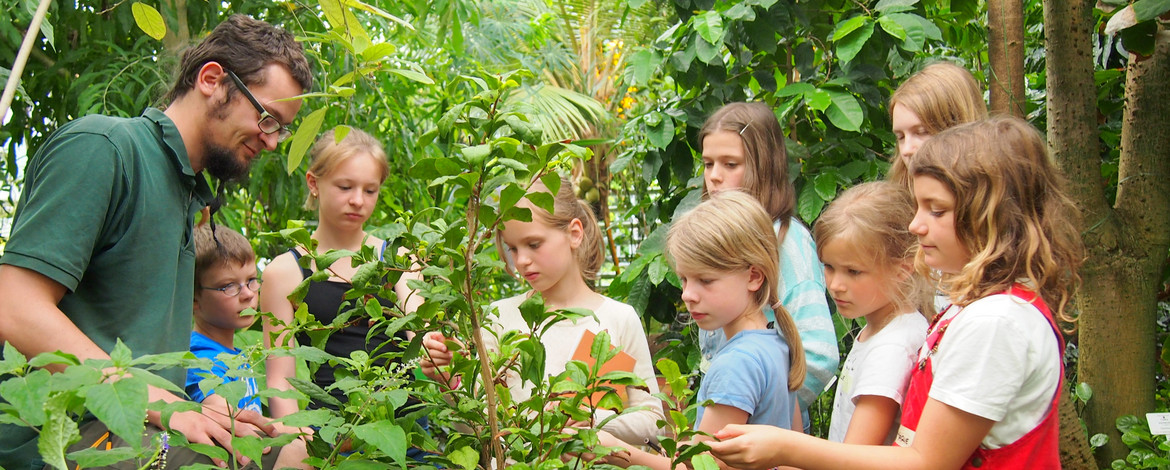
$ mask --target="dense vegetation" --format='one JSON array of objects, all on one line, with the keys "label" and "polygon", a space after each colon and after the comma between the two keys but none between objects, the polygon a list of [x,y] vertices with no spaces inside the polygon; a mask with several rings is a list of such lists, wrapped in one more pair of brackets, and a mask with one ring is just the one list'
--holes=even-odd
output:
[{"label": "dense vegetation", "polygon": [[[975,0],[781,1],[647,0],[427,0],[364,2],[357,0],[209,2],[166,1],[55,5],[22,79],[12,115],[0,130],[5,155],[0,161],[0,218],[11,213],[20,183],[19,160],[60,124],[89,113],[135,116],[162,96],[178,51],[231,13],[246,13],[292,30],[307,46],[320,86],[306,97],[293,139],[257,161],[248,180],[232,186],[220,221],[250,236],[261,258],[270,258],[293,244],[307,245],[313,215],[304,210],[304,152],[321,131],[343,125],[367,130],[384,140],[393,167],[369,226],[372,232],[418,254],[427,282],[416,286],[428,301],[417,313],[397,317],[360,297],[384,289],[375,281],[410,268],[406,259],[380,261],[369,252],[355,282],[356,307],[388,330],[442,331],[467,338],[484,320],[484,304],[523,287],[504,274],[489,235],[504,220],[529,216],[514,206],[532,177],[558,171],[570,174],[603,223],[609,261],[599,288],[636,308],[649,332],[664,340],[659,371],[670,385],[674,436],[685,437],[693,408],[685,376],[698,366],[692,328],[678,320],[679,283],[662,254],[663,230],[674,216],[698,202],[697,131],[706,117],[727,101],[756,100],[770,104],[787,130],[800,219],[810,224],[843,187],[883,177],[894,145],[886,103],[895,86],[925,63],[943,58],[968,68],[989,88],[996,85],[989,65],[988,10],[1002,3]],[[563,464],[553,457],[590,445],[591,433],[568,436],[557,425],[580,413],[580,397],[597,383],[596,372],[581,366],[554,380],[542,380],[540,336],[505,340],[500,355],[473,354],[455,369],[486,377],[510,360],[539,387],[527,403],[501,403],[493,388],[469,380],[452,392],[416,378],[412,371],[372,369],[370,357],[334,358],[308,346],[286,351],[310,364],[340,360],[355,379],[341,382],[351,399],[340,411],[309,411],[288,418],[289,425],[324,424],[311,451],[323,468],[364,468],[362,462],[420,466],[404,457],[408,445],[434,452],[446,468],[472,468],[508,459],[549,469]],[[117,351],[111,364],[85,364],[53,376],[33,366],[76,360],[62,356],[26,358],[7,348],[0,371],[14,376],[0,385],[0,421],[42,427],[42,453],[57,465],[84,409],[104,418],[120,436],[138,435],[152,367],[192,363],[179,356],[136,358],[128,351]],[[1120,16],[1108,0],[1090,16],[1095,112],[1089,166],[1099,173],[1110,206],[1125,168],[1122,146],[1129,63],[1142,61],[1166,69],[1166,1],[1134,1],[1135,21],[1102,35],[1095,26]],[[1023,2],[1025,114],[1039,129],[1051,128],[1048,80],[1055,67],[1044,41],[1044,5],[1036,0]],[[1144,328],[1159,325],[1142,356],[1114,358],[1116,368],[1144,386],[1146,401],[1111,416],[1169,409],[1165,360],[1153,346],[1167,340],[1166,308],[1158,315],[1132,307]],[[1165,439],[1150,435],[1141,419],[1118,420],[1124,433],[1089,422],[1095,445],[1116,446],[1101,465],[1132,450],[1128,466],[1156,468],[1168,457]],[[0,23],[0,56],[9,64],[31,17],[30,1],[0,0],[12,21]],[[1166,247],[1158,244],[1157,279],[1147,279],[1150,304],[1163,288]],[[1113,399],[1090,383],[1076,390],[1081,407]],[[292,328],[322,338],[330,328],[301,313]],[[134,371],[137,378],[103,385],[100,370],[109,365]],[[261,378],[265,352],[252,331],[247,357]],[[412,395],[424,406],[396,419],[390,410]],[[829,406],[814,406],[814,433],[826,432]],[[838,319],[843,353],[858,325]],[[301,381],[296,397],[329,397],[307,381]],[[331,445],[351,439],[362,453],[342,456]],[[269,442],[241,440],[241,446],[253,454]],[[432,416],[430,433],[416,427],[415,416]],[[564,412],[535,416],[551,402]],[[1165,178],[1147,191],[1170,193]],[[340,253],[318,253],[318,263],[327,264]],[[540,305],[532,305],[534,326],[542,320]],[[417,340],[404,353],[411,359],[419,355]],[[610,376],[615,383],[636,383],[634,377]],[[224,386],[216,389],[229,396],[243,391]],[[687,460],[699,447],[675,454]],[[567,318],[583,312],[555,312]]]}]

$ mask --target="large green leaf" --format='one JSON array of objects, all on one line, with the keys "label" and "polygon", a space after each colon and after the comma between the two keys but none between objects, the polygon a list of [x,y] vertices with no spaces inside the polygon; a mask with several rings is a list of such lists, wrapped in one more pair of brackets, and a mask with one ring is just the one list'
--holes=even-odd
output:
[{"label": "large green leaf", "polygon": [[705,41],[711,44],[717,45],[721,45],[726,31],[725,30],[721,13],[713,10],[693,17],[694,28]]},{"label": "large green leaf", "polygon": [[105,383],[94,386],[85,391],[85,407],[115,434],[133,445],[142,442],[139,438],[144,429],[143,417],[147,406],[148,394],[146,382],[131,377],[122,379],[111,383]]},{"label": "large green leaf", "polygon": [[290,175],[299,167],[304,156],[308,150],[315,141],[323,123],[328,107],[323,107],[312,112],[302,120],[301,124],[296,130],[291,143],[286,167],[286,171]]},{"label": "large green leaf", "polygon": [[649,82],[661,61],[661,57],[655,52],[646,49],[642,49],[630,56],[628,60],[628,65],[633,73],[634,83],[638,85],[643,85]]},{"label": "large green leaf", "polygon": [[892,13],[912,10],[919,0],[880,0],[874,7],[875,11],[886,13]]},{"label": "large green leaf", "polygon": [[648,137],[651,144],[658,148],[666,148],[675,137],[675,127],[673,119],[668,116],[663,116],[657,126],[648,126]]},{"label": "large green leaf", "polygon": [[836,50],[838,59],[844,63],[852,61],[860,51],[874,32],[874,23],[865,18],[865,23],[861,26],[846,35],[837,42]]},{"label": "large green leaf", "polygon": [[831,98],[831,103],[825,111],[826,115],[832,123],[840,129],[855,132],[859,130],[864,121],[864,112],[859,102],[852,94],[834,90],[826,90]]}]

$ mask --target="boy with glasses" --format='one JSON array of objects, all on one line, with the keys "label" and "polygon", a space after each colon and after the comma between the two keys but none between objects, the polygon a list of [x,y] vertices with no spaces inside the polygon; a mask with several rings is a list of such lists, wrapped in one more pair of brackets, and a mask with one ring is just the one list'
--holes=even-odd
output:
[{"label": "boy with glasses", "polygon": [[[213,369],[187,369],[185,390],[192,400],[208,405],[228,408],[226,400],[213,389],[204,390],[200,383],[207,379],[218,378],[222,384],[239,381],[245,383],[246,393],[233,408],[252,411],[258,414],[262,412],[256,381],[246,361],[236,368],[239,372],[229,372],[229,367],[224,360],[237,364],[241,363],[223,355],[236,356],[243,352],[234,346],[235,331],[250,327],[256,317],[242,314],[246,310],[256,308],[261,281],[257,276],[255,254],[248,240],[239,233],[220,225],[213,227],[206,223],[194,228],[195,257],[194,326],[190,336],[190,350],[196,357],[214,361]],[[273,468],[312,468],[302,462],[308,455],[303,441],[296,440],[281,449]],[[301,431],[276,424],[280,432],[297,433]]]}]

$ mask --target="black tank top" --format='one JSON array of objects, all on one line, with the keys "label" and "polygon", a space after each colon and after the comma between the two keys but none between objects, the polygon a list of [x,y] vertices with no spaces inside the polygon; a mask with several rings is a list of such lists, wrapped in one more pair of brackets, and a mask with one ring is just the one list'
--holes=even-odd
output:
[{"label": "black tank top", "polygon": [[[339,357],[348,358],[353,351],[364,350],[372,357],[390,352],[399,353],[403,350],[399,343],[404,343],[407,339],[404,331],[399,331],[392,340],[382,331],[366,340],[370,331],[369,318],[362,312],[355,312],[348,321],[348,325],[332,333],[325,343],[324,351]],[[352,288],[352,283],[329,280],[311,282],[304,298],[309,312],[322,324],[329,325],[342,313],[355,307],[355,301],[344,299],[345,293]],[[326,388],[336,382],[335,367],[326,362],[321,364],[312,379],[316,385]],[[311,338],[306,334],[302,333],[295,336],[299,345],[312,346]],[[341,390],[329,390],[330,395],[343,403],[348,400]],[[377,295],[378,302],[385,307],[396,309],[399,308],[390,300]],[[325,407],[335,408],[312,399],[308,407],[312,409]],[[310,277],[314,272],[308,268],[300,267],[304,279]],[[380,367],[386,367],[388,361],[380,357],[375,363]],[[300,253],[294,249],[290,249],[299,266]],[[396,357],[395,362],[401,362]]]}]

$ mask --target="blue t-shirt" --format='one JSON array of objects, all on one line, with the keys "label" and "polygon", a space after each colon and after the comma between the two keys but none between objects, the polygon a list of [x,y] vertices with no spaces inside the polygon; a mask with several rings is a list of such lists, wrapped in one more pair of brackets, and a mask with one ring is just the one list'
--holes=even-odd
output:
[{"label": "blue t-shirt", "polygon": [[[222,353],[237,355],[242,352],[236,348],[227,348],[215,341],[198,332],[192,331],[190,337],[190,351],[200,358],[210,359],[215,362],[215,368],[210,372],[224,379],[224,383],[239,380],[239,377],[225,377],[227,373],[227,366],[221,361],[215,358]],[[202,402],[206,397],[199,387],[199,382],[203,380],[209,372],[204,369],[187,369],[185,391],[195,402]],[[250,377],[242,378],[247,386],[247,395],[237,404],[240,410],[251,410],[258,413],[262,412],[260,399],[256,396],[258,389],[254,378]],[[249,368],[246,364],[241,368]]]},{"label": "blue t-shirt", "polygon": [[[789,348],[784,339],[772,330],[746,330],[738,333],[719,349],[702,381],[697,397],[699,404],[709,400],[717,404],[735,407],[750,414],[746,424],[759,424],[791,429],[793,418],[793,398],[788,389],[789,359]],[[696,421],[702,423],[704,408],[699,408]]]}]

